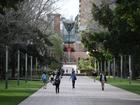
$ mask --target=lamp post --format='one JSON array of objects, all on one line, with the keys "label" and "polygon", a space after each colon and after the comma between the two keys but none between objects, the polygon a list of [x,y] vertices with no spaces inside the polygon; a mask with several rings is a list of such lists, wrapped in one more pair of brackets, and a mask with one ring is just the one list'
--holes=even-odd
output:
[{"label": "lamp post", "polygon": [[97,64],[98,64],[98,76],[100,72],[100,65],[99,60]]},{"label": "lamp post", "polygon": [[95,63],[95,69],[94,67],[95,71],[96,73],[97,71],[96,67],[97,69],[96,59],[96,57],[94,63],[95,61],[94,65]]},{"label": "lamp post", "polygon": [[20,73],[19,75],[20,71],[20,51],[18,49],[18,67],[17,65],[18,73],[17,84],[19,87],[19,81]]},{"label": "lamp post", "polygon": [[113,61],[113,76],[115,79],[116,74],[115,76],[116,72],[116,60],[114,56]]},{"label": "lamp post", "polygon": [[121,80],[122,78],[123,66],[123,57],[124,56],[120,55],[121,60],[120,63],[121,69],[120,67],[121,71]]},{"label": "lamp post", "polygon": [[71,50],[70,43],[70,33],[73,28],[75,23],[73,22],[66,22],[66,21],[62,23],[64,24],[66,31],[67,29],[68,35],[68,52],[69,60],[68,58],[69,62],[71,61],[70,58],[71,60],[70,55]]},{"label": "lamp post", "polygon": [[27,61],[28,57],[27,59],[28,56],[26,52],[25,57],[25,82],[27,82]]},{"label": "lamp post", "polygon": [[30,67],[30,71],[31,79],[32,81],[32,61],[33,57],[31,56],[30,58],[31,62],[29,63],[31,63]]},{"label": "lamp post", "polygon": [[110,64],[111,66],[110,62],[111,63],[108,59],[108,75],[110,79]]},{"label": "lamp post", "polygon": [[5,89],[9,88],[8,87],[8,46],[6,46],[6,65],[5,78]]},{"label": "lamp post", "polygon": [[36,56],[36,65],[35,63],[36,73],[38,70],[38,60]]},{"label": "lamp post", "polygon": [[104,71],[106,75],[106,59],[104,62]]},{"label": "lamp post", "polygon": [[132,78],[132,68],[131,65],[132,67],[131,59],[131,55],[129,55],[129,84],[131,84]]}]

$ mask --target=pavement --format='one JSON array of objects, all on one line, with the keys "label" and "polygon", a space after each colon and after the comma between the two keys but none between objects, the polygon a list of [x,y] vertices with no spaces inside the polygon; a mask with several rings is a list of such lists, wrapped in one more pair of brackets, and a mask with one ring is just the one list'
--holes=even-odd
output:
[{"label": "pavement", "polygon": [[40,89],[32,95],[27,98],[18,105],[140,105],[140,95],[135,94],[118,88],[110,85],[109,84],[105,84],[105,89],[103,92],[101,89],[101,85],[99,81],[94,82],[90,77],[83,76],[79,76],[77,77],[76,86],[73,90],[72,87],[71,81],[68,76],[66,76],[62,78],[60,86],[60,93],[58,94],[55,93],[55,86],[54,86],[50,83],[49,82],[46,89],[40,88],[42,89]]}]

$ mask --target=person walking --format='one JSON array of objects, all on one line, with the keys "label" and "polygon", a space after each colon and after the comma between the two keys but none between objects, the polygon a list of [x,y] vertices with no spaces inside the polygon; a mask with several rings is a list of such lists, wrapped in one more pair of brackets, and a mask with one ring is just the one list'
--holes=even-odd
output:
[{"label": "person walking", "polygon": [[47,80],[47,76],[46,72],[43,72],[41,78],[43,82],[43,88],[46,89]]},{"label": "person walking", "polygon": [[54,79],[54,77],[51,73],[50,78],[50,82],[53,83]]},{"label": "person walking", "polygon": [[60,72],[58,71],[55,77],[54,82],[56,94],[59,93],[59,89],[61,78]]},{"label": "person walking", "polygon": [[92,75],[95,83],[97,75],[97,74],[94,70],[92,73]]},{"label": "person walking", "polygon": [[72,88],[75,88],[75,81],[77,80],[76,75],[74,69],[72,69],[72,71],[70,79],[72,79]]},{"label": "person walking", "polygon": [[104,91],[104,87],[105,83],[107,80],[106,76],[103,72],[101,73],[100,74],[100,79],[102,91]]}]

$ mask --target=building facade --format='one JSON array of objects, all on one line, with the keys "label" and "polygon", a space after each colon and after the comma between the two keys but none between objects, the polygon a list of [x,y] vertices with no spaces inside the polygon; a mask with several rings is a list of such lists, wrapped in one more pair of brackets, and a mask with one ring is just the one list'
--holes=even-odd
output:
[{"label": "building facade", "polygon": [[90,20],[92,20],[91,10],[92,8],[92,1],[94,0],[79,0],[79,29],[82,30],[86,29],[87,25],[88,25]]},{"label": "building facade", "polygon": [[[81,40],[78,30],[78,16],[77,16],[74,21],[74,23],[75,23],[73,28],[70,33],[70,36],[68,33],[65,28],[64,26],[62,30],[63,35],[64,45],[64,63],[67,64],[75,64],[77,63],[79,58],[83,58],[86,59],[87,57],[87,55],[83,46],[81,42]],[[70,21],[68,20],[63,20],[66,21]]]},{"label": "building facade", "polygon": [[61,18],[60,20],[61,15],[59,14],[48,14],[48,21],[50,22],[51,28],[50,26],[51,30],[55,30],[53,31],[59,34],[60,32],[60,26]]},{"label": "building facade", "polygon": [[93,20],[95,19],[93,18],[92,13],[92,4],[94,3],[98,6],[102,4],[100,3],[107,3],[111,5],[109,6],[113,6],[113,4],[117,1],[115,0],[79,0],[79,30],[81,31],[87,29],[91,29],[97,31],[101,28],[97,22]]}]

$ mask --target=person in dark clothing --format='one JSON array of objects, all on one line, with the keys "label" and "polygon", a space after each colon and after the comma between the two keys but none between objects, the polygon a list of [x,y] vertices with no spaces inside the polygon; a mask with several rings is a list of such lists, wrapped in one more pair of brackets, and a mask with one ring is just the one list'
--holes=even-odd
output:
[{"label": "person in dark clothing", "polygon": [[92,75],[95,83],[97,75],[97,74],[94,70],[92,73]]},{"label": "person in dark clothing", "polygon": [[101,87],[104,92],[104,87],[105,83],[107,80],[106,75],[102,72],[101,74],[100,72],[100,77]]},{"label": "person in dark clothing", "polygon": [[59,89],[61,77],[60,72],[57,72],[55,79],[54,78],[54,83],[56,87],[55,89],[56,93],[59,93]]},{"label": "person in dark clothing", "polygon": [[63,76],[65,71],[63,70],[65,69],[61,69],[61,75]]},{"label": "person in dark clothing", "polygon": [[70,79],[72,79],[72,88],[75,88],[75,81],[77,80],[76,75],[74,69],[72,69],[72,71]]}]

